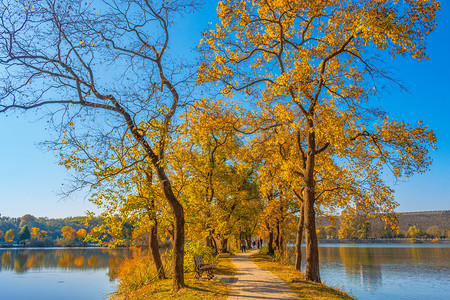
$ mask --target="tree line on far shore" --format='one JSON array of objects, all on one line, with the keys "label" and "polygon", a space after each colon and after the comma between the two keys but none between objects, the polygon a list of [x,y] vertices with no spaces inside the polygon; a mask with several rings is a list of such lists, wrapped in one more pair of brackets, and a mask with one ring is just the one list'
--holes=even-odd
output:
[{"label": "tree line on far shore", "polygon": [[[133,239],[133,234],[137,224],[126,223],[121,230],[122,234],[118,236],[105,235],[100,239],[94,239],[93,235],[99,237],[95,231],[100,227],[109,226],[99,218],[94,218],[80,217],[53,218],[41,217],[37,218],[29,213],[19,218],[0,216],[0,245],[22,244],[27,246],[40,247],[60,246],[64,247],[79,246],[87,246],[89,242],[100,242],[95,245],[109,246],[117,244],[117,239],[121,240],[123,245],[148,246],[148,235],[141,236]],[[442,228],[431,223],[424,226],[412,225],[406,230],[397,232],[384,228],[376,229],[368,219],[358,215],[350,215],[345,212],[338,217],[326,219],[333,224],[327,225],[318,225],[317,233],[319,240],[335,239],[356,240],[361,239],[411,238],[413,242],[419,239],[450,239],[450,228]],[[295,230],[288,230],[284,238],[295,241]],[[268,240],[269,247],[273,249],[277,248],[275,241],[278,237],[273,240]],[[161,243],[165,239],[163,235],[159,237]],[[171,240],[169,233],[165,240]]]},{"label": "tree line on far shore", "polygon": [[102,220],[93,217],[88,225],[86,222],[88,217],[76,217],[58,218],[36,217],[30,214],[27,214],[19,218],[2,216],[0,219],[0,245],[8,245],[19,244],[36,247],[63,246],[86,246],[85,236]]}]

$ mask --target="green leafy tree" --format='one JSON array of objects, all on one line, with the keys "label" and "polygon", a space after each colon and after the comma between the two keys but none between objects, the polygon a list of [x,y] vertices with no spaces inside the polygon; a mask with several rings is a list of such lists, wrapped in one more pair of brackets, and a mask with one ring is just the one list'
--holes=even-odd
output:
[{"label": "green leafy tree", "polygon": [[25,241],[30,239],[31,237],[31,233],[29,228],[28,225],[25,225],[20,231],[18,237],[19,244],[22,240],[25,244]]}]

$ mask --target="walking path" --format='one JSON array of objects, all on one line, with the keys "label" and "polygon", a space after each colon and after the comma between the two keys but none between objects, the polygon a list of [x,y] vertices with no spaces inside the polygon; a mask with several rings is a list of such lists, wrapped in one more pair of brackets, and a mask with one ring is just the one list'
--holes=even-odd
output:
[{"label": "walking path", "polygon": [[250,260],[249,256],[257,252],[257,249],[243,254],[233,257],[233,262],[237,268],[237,271],[235,277],[235,282],[231,288],[228,300],[243,300],[262,299],[266,300],[270,299],[295,300],[299,299],[295,293],[279,278],[271,272],[263,269],[259,267]]}]

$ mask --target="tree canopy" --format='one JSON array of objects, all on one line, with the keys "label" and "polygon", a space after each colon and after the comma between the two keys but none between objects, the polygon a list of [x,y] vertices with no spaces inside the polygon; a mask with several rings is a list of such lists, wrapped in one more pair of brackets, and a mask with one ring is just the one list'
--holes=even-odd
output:
[{"label": "tree canopy", "polygon": [[[367,218],[376,217],[395,227],[395,203],[392,190],[384,181],[387,171],[396,179],[427,170],[431,163],[430,151],[436,147],[436,134],[422,122],[412,123],[397,120],[375,105],[373,98],[381,95],[381,86],[395,82],[382,61],[398,56],[426,59],[426,37],[434,30],[439,2],[435,0],[300,1],[294,0],[221,0],[217,7],[219,23],[204,32],[198,48],[201,65],[170,57],[172,23],[199,7],[196,1],[163,1],[131,0],[106,1],[97,6],[79,0],[23,3],[5,0],[1,5],[0,64],[3,68],[1,74],[0,111],[48,109],[47,119],[57,132],[56,140],[49,143],[64,166],[77,175],[72,192],[88,186],[93,203],[102,209],[103,222],[88,232],[66,225],[60,230],[65,239],[101,239],[107,235],[115,245],[148,235],[160,278],[165,277],[159,256],[158,239],[168,237],[173,244],[173,289],[184,287],[184,258],[185,236],[192,240],[203,240],[218,252],[227,251],[229,243],[265,234],[278,253],[285,253],[288,231],[296,235],[296,267],[300,269],[302,233],[305,228],[306,254],[306,279],[320,283],[316,215],[343,215],[340,236],[362,237],[367,235]],[[36,218],[28,214],[20,220],[21,227],[36,227]],[[201,96],[197,89],[207,90],[208,97]],[[40,232],[33,228],[33,237]]]}]

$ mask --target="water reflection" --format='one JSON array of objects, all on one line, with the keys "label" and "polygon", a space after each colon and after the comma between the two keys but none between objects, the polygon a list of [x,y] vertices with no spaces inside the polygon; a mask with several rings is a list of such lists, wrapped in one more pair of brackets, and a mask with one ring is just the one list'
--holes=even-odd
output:
[{"label": "water reflection", "polygon": [[109,269],[108,273],[110,280],[114,280],[116,272],[121,260],[124,256],[128,255],[128,251],[124,249],[118,249],[114,250],[108,249],[89,248],[85,249],[0,249],[0,271],[13,271],[19,274],[25,273],[31,270],[54,269],[54,268],[72,270],[76,270]]},{"label": "water reflection", "polygon": [[345,268],[346,276],[355,281],[359,280],[361,288],[365,290],[375,290],[382,286],[382,270],[380,264],[375,260],[378,256],[370,251],[370,248],[357,248],[339,247],[339,254]]},{"label": "water reflection", "polygon": [[[409,299],[446,299],[450,291],[450,245],[423,245],[419,246],[403,245],[364,245],[324,244],[319,249],[319,257],[321,265],[321,276],[323,281],[331,286],[340,287],[348,291],[359,299],[378,299],[382,298]],[[303,271],[306,266],[303,262]]]}]

